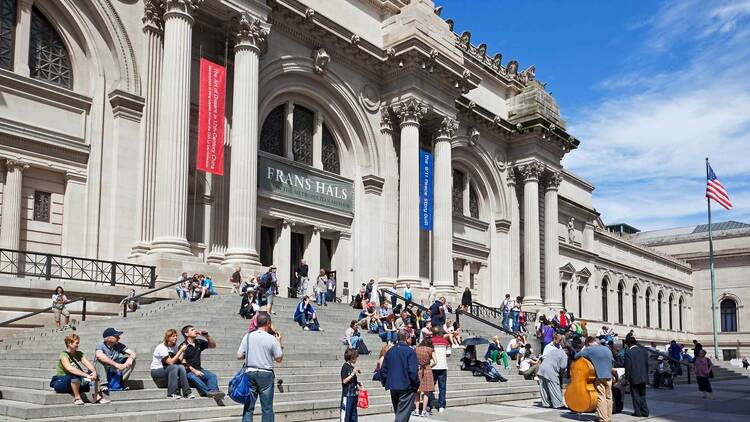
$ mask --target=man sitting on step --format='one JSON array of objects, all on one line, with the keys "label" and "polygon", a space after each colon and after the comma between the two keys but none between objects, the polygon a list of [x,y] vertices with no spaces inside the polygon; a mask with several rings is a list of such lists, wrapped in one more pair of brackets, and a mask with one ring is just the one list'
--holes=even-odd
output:
[{"label": "man sitting on step", "polygon": [[[135,352],[119,341],[120,336],[124,333],[113,328],[107,328],[103,333],[103,341],[96,345],[94,367],[102,380],[101,387],[101,391],[106,393],[112,390],[114,391],[124,389],[127,381],[134,368],[136,356]],[[110,386],[110,382],[116,380],[120,382],[113,382]]]},{"label": "man sitting on step", "polygon": [[[195,386],[201,396],[206,396],[220,400],[226,395],[219,390],[216,375],[202,367],[201,362],[201,354],[204,349],[216,347],[216,343],[213,338],[209,336],[208,332],[204,330],[197,330],[191,325],[187,325],[182,328],[181,332],[186,341],[182,342],[187,346],[183,354],[183,358],[187,369],[187,377],[190,383]],[[206,339],[199,339],[198,336],[202,336]]]}]

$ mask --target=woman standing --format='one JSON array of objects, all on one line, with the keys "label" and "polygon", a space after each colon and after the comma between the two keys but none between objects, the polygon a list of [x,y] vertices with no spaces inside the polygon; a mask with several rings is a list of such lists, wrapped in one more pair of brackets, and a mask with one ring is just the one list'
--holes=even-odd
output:
[{"label": "woman standing", "polygon": [[55,374],[52,378],[50,385],[57,393],[72,393],[74,397],[74,405],[83,405],[84,403],[79,393],[89,391],[90,384],[94,384],[94,403],[106,404],[111,401],[101,396],[99,390],[99,380],[93,365],[78,349],[80,342],[80,337],[76,334],[68,334],[64,339],[66,350],[60,354],[55,370]]},{"label": "woman standing", "polygon": [[[66,307],[66,305],[69,301],[65,295],[64,290],[61,286],[56,286],[55,292],[52,296],[52,306],[57,330],[65,329],[69,328],[70,314]],[[65,316],[65,324],[61,329],[61,316]]]},{"label": "woman standing", "polygon": [[431,338],[425,338],[415,350],[417,358],[418,368],[418,373],[420,381],[420,385],[418,389],[418,394],[415,401],[415,409],[413,413],[414,416],[420,416],[419,407],[421,401],[422,406],[421,417],[429,417],[430,413],[428,409],[430,393],[435,392],[432,369],[435,365],[437,361],[433,347]]},{"label": "woman standing", "polygon": [[713,399],[712,388],[710,382],[710,378],[712,367],[713,366],[710,360],[706,356],[706,350],[700,349],[694,363],[695,373],[699,389],[703,394],[703,398]]},{"label": "woman standing", "polygon": [[327,306],[326,298],[327,286],[328,281],[325,270],[321,268],[317,277],[316,282],[315,292],[316,296],[316,302],[318,306]]},{"label": "woman standing", "polygon": [[[150,368],[150,372],[153,380],[159,386],[163,386],[166,380],[167,388],[167,398],[178,399],[183,397],[191,399],[196,399],[195,395],[191,391],[188,381],[185,367],[182,363],[183,359],[183,355],[187,347],[186,342],[178,349],[176,345],[178,337],[176,329],[169,329],[164,333],[163,342],[156,346]],[[182,389],[182,395],[179,394]]]},{"label": "woman standing", "polygon": [[468,311],[472,303],[472,295],[469,287],[466,287],[465,290],[462,295],[461,306],[462,310],[464,311]]}]

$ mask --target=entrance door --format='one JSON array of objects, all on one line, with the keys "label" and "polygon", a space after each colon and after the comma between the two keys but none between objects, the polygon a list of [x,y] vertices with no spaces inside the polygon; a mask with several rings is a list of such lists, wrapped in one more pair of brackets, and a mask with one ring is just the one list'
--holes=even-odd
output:
[{"label": "entrance door", "polygon": [[[295,270],[303,257],[305,242],[305,238],[303,234],[291,232],[290,266],[291,264],[290,273],[293,277]],[[290,284],[290,288],[288,293],[288,297],[296,298],[297,296],[296,292],[298,283],[298,280],[294,279]]]}]

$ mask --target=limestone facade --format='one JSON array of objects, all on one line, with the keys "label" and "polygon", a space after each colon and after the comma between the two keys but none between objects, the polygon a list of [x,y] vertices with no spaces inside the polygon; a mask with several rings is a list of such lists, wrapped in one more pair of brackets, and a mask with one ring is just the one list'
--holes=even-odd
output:
[{"label": "limestone facade", "polygon": [[[647,340],[687,339],[692,335],[694,298],[690,264],[604,232],[591,198],[592,185],[562,168],[561,159],[580,144],[567,130],[554,99],[536,79],[536,69],[487,51],[489,46],[453,31],[453,22],[442,20],[432,0],[148,0],[124,2],[109,0],[0,0],[1,8],[13,8],[9,45],[13,45],[7,66],[0,66],[0,157],[4,158],[0,231],[2,247],[157,265],[161,280],[170,280],[182,271],[213,273],[220,285],[238,264],[247,275],[277,264],[284,296],[296,262],[305,257],[313,273],[320,267],[336,271],[340,290],[351,292],[372,277],[382,286],[410,284],[418,297],[424,297],[432,280],[440,293],[456,298],[468,286],[475,300],[496,307],[506,292],[525,297],[526,309],[551,312],[565,306],[593,323],[615,324],[621,333],[636,325]],[[195,171],[200,57],[228,67],[224,176]],[[433,153],[433,231],[420,230],[420,149]],[[57,35],[55,75],[46,74],[30,60],[40,27]],[[295,182],[285,174],[340,188],[333,193],[325,188],[308,198],[288,194]],[[35,208],[48,206],[49,221],[34,220]]]}]

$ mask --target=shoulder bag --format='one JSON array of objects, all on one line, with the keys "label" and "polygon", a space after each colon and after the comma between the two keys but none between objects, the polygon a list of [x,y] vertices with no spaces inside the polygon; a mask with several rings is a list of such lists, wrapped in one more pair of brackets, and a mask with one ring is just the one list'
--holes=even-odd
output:
[{"label": "shoulder bag", "polygon": [[250,384],[247,372],[247,355],[249,352],[249,333],[245,336],[246,354],[242,367],[233,377],[229,382],[228,387],[228,396],[234,401],[241,404],[245,404],[249,398],[250,392]]}]

